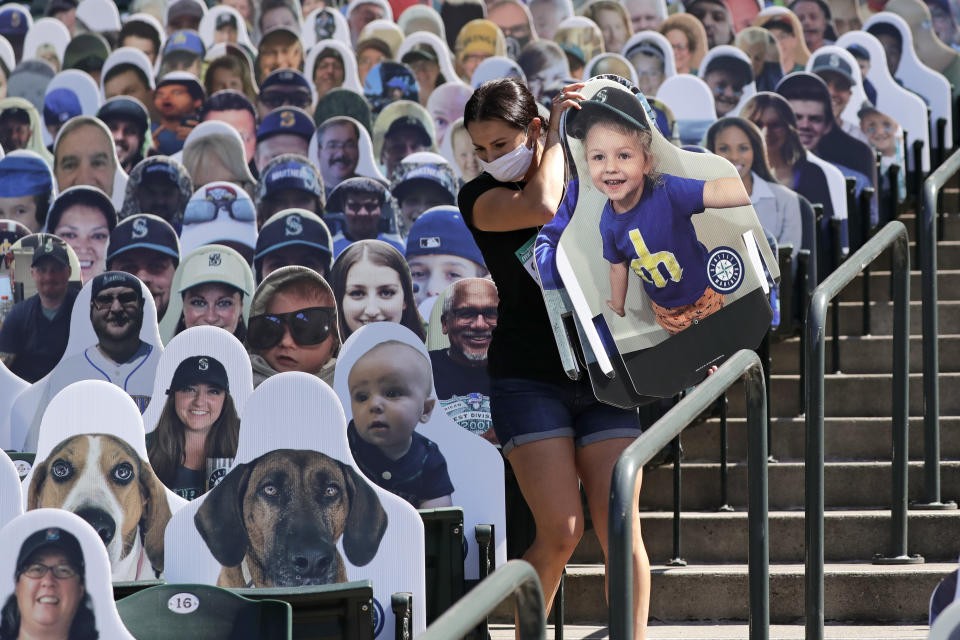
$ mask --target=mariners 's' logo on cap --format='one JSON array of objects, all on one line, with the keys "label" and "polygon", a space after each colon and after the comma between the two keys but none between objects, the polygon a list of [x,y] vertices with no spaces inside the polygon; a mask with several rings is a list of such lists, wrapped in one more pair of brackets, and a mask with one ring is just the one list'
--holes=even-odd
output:
[{"label": "mariners 's' logo on cap", "polygon": [[47,253],[52,253],[54,249],[54,243],[52,238],[48,238],[45,243],[44,248],[44,252]]},{"label": "mariners 's' logo on cap", "polygon": [[303,231],[302,219],[300,215],[293,214],[287,217],[285,221],[285,236],[299,236]]},{"label": "mariners 's' logo on cap", "polygon": [[213,267],[217,267],[221,265],[222,261],[221,253],[217,252],[218,253],[212,253],[208,255],[208,266]]},{"label": "mariners 's' logo on cap", "polygon": [[285,128],[289,128],[294,126],[296,122],[295,116],[292,111],[283,111],[280,115],[280,125]]},{"label": "mariners 's' logo on cap", "polygon": [[838,54],[830,54],[829,59],[829,65],[832,67],[840,67],[840,60]]},{"label": "mariners 's' logo on cap", "polygon": [[205,357],[201,357],[198,361],[198,371],[207,371],[209,368],[209,360]]},{"label": "mariners 's' logo on cap", "polygon": [[424,237],[420,238],[419,243],[420,248],[425,249],[432,249],[441,247],[441,238],[436,236],[430,237]]},{"label": "mariners 's' logo on cap", "polygon": [[726,294],[735,291],[742,283],[744,275],[744,264],[739,255],[732,249],[728,247],[718,247],[710,253],[707,262],[707,276],[711,287],[719,293]]},{"label": "mariners 's' logo on cap", "polygon": [[142,218],[136,218],[132,225],[132,230],[131,237],[134,239],[138,239],[146,237],[148,230],[148,225],[146,220]]},{"label": "mariners 's' logo on cap", "polygon": [[15,28],[20,26],[21,18],[22,20],[20,13],[17,11],[12,11],[10,17],[10,22],[11,26]]}]

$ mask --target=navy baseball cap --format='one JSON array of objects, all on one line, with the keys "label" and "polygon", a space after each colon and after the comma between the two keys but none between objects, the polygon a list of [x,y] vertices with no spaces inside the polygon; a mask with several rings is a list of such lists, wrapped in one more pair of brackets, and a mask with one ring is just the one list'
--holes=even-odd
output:
[{"label": "navy baseball cap", "polygon": [[863,60],[870,61],[870,55],[868,50],[863,46],[859,44],[852,44],[847,47],[847,51],[857,59]]},{"label": "navy baseball cap", "polygon": [[286,88],[301,87],[311,93],[312,89],[305,75],[298,71],[290,69],[280,69],[272,72],[262,81],[260,88],[261,92],[273,86],[281,86]]},{"label": "navy baseball cap", "polygon": [[110,234],[106,259],[108,267],[113,259],[124,252],[135,249],[148,249],[171,257],[177,266],[180,262],[180,251],[179,242],[176,232],[170,224],[158,216],[151,214],[141,213],[126,218],[119,223]]},{"label": "navy baseball cap", "polygon": [[307,192],[319,198],[322,203],[325,199],[322,178],[307,158],[296,154],[283,154],[270,161],[265,168],[257,184],[256,199],[258,203],[270,196],[277,191],[285,189],[293,189]]},{"label": "navy baseball cap", "polygon": [[294,134],[309,142],[315,131],[315,126],[311,117],[304,111],[296,107],[284,106],[271,111],[260,124],[257,130],[257,143],[277,134]]},{"label": "navy baseball cap", "polygon": [[458,191],[456,176],[448,166],[430,163],[416,164],[412,163],[408,164],[401,163],[394,172],[394,180],[391,191],[395,198],[401,201],[412,191],[427,184],[432,184],[440,187],[450,196],[450,200],[447,204],[455,204]]},{"label": "navy baseball cap", "polygon": [[138,278],[125,272],[113,271],[109,271],[98,275],[92,280],[91,289],[91,302],[102,290],[115,287],[125,287],[135,290],[142,298],[142,283]]},{"label": "navy baseball cap", "polygon": [[31,17],[24,7],[19,5],[0,8],[0,34],[5,35],[25,35],[29,29],[31,22]]},{"label": "navy baseball cap", "polygon": [[37,245],[34,250],[31,263],[31,267],[35,267],[43,258],[52,258],[63,266],[70,268],[69,257],[65,241],[51,234],[44,234],[44,240]]},{"label": "navy baseball cap", "polygon": [[649,130],[649,126],[642,114],[643,107],[639,100],[629,91],[612,87],[605,87],[598,90],[591,98],[581,101],[581,109],[568,111],[566,125],[568,134],[577,139],[581,139],[585,137],[591,123],[601,114],[612,116],[632,127],[642,130]]},{"label": "navy baseball cap", "polygon": [[328,274],[332,268],[333,260],[333,248],[332,239],[329,229],[320,217],[309,211],[301,209],[288,209],[271,216],[260,230],[257,240],[254,258],[255,269],[259,275],[263,258],[270,253],[285,247],[294,245],[307,246],[325,255]]},{"label": "navy baseball cap", "polygon": [[16,568],[17,576],[37,551],[47,548],[55,548],[66,556],[70,564],[83,575],[85,565],[83,552],[79,542],[74,535],[60,528],[49,528],[33,532],[22,544],[18,555]]},{"label": "navy baseball cap", "polygon": [[819,55],[815,55],[811,71],[816,74],[825,71],[839,73],[852,84],[854,80],[852,68],[845,60],[835,53],[824,53]]},{"label": "navy baseball cap", "polygon": [[184,389],[189,386],[202,383],[222,389],[229,392],[229,380],[224,365],[212,356],[199,355],[186,358],[178,366],[174,373],[169,387],[166,391],[167,395]]},{"label": "navy baseball cap", "polygon": [[426,255],[453,255],[470,260],[480,265],[486,266],[483,257],[470,231],[464,222],[458,208],[451,206],[433,207],[422,214],[411,226],[407,240],[405,257],[409,260],[417,256]]},{"label": "navy baseball cap", "polygon": [[82,108],[76,94],[73,90],[63,87],[54,89],[47,93],[44,99],[44,107],[43,109],[44,121],[47,126],[54,126],[61,125],[71,118],[82,114]]},{"label": "navy baseball cap", "polygon": [[168,38],[164,46],[163,56],[175,51],[185,51],[201,57],[205,56],[205,47],[202,40],[197,32],[190,30],[182,30],[174,33]]},{"label": "navy baseball cap", "polygon": [[141,183],[148,178],[152,179],[161,178],[166,180],[175,185],[179,184],[180,175],[175,167],[168,162],[154,162],[143,168],[141,175]]}]

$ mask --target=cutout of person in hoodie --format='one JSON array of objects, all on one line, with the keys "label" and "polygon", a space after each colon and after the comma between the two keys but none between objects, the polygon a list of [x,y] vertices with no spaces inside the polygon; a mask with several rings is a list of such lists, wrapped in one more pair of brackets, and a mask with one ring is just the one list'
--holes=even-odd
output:
[{"label": "cutout of person in hoodie", "polygon": [[282,372],[299,371],[315,375],[332,387],[336,359],[340,346],[336,303],[332,289],[321,276],[309,268],[298,266],[288,266],[276,270],[262,281],[253,297],[246,343],[251,360],[255,387],[269,377]]},{"label": "cutout of person in hoodie", "polygon": [[152,156],[142,160],[132,169],[127,182],[124,201],[118,215],[120,220],[142,212],[149,212],[166,220],[179,234],[182,230],[184,210],[194,192],[193,182],[186,168],[179,161],[167,156]]},{"label": "cutout of person in hoodie", "polygon": [[0,144],[6,153],[23,149],[37,153],[49,166],[53,167],[53,156],[44,145],[43,136],[43,124],[38,112],[31,102],[24,98],[16,97],[8,97],[0,101]]}]

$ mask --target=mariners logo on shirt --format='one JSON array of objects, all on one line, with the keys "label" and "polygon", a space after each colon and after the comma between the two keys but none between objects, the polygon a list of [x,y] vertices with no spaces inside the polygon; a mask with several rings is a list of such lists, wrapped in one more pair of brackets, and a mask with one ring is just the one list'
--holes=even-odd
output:
[{"label": "mariners logo on shirt", "polygon": [[480,435],[487,431],[492,425],[490,413],[490,401],[489,397],[479,393],[470,393],[462,396],[454,395],[447,399],[440,401],[442,407],[449,417],[462,427],[473,433]]},{"label": "mariners logo on shirt", "polygon": [[718,292],[724,294],[733,292],[741,285],[744,275],[744,264],[739,255],[729,247],[718,247],[709,253],[707,264],[707,276],[711,287]]}]

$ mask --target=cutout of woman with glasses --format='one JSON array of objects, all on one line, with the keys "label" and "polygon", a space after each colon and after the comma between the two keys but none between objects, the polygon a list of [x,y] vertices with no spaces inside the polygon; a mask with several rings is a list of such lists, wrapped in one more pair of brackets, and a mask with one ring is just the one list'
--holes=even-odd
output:
[{"label": "cutout of woman with glasses", "polygon": [[246,345],[251,357],[254,387],[279,372],[298,371],[315,375],[332,386],[336,356],[340,346],[337,318],[337,309],[333,292],[321,276],[311,269],[300,266],[288,266],[275,270],[261,282],[252,301]]},{"label": "cutout of woman with glasses", "polygon": [[7,600],[0,612],[0,640],[14,640],[21,638],[46,638],[68,640],[96,640],[98,636],[91,598],[85,588],[83,554],[79,543],[73,535],[60,528],[51,528],[35,532],[26,539],[20,549],[15,572],[15,591]]},{"label": "cutout of woman with glasses", "polygon": [[236,453],[240,420],[229,392],[228,376],[222,363],[210,356],[200,355],[187,358],[179,364],[166,391],[167,399],[155,429],[147,435],[148,454],[150,463],[161,482],[181,497],[191,501],[206,492],[208,484],[206,469],[208,459],[234,458]]}]

